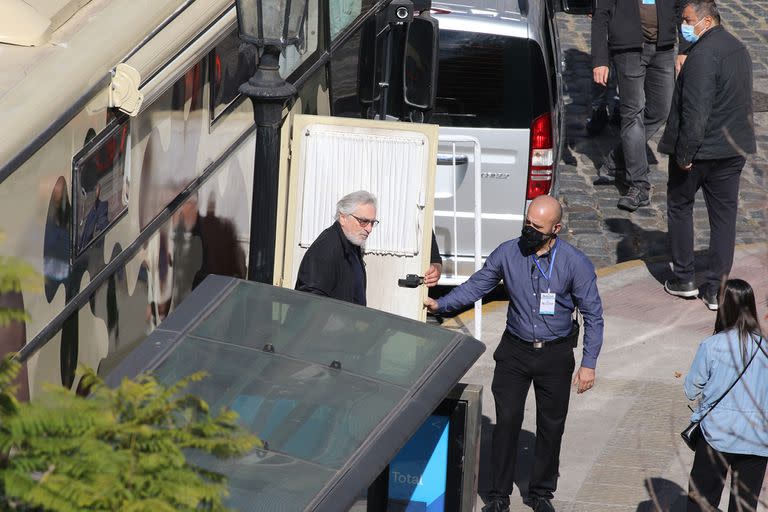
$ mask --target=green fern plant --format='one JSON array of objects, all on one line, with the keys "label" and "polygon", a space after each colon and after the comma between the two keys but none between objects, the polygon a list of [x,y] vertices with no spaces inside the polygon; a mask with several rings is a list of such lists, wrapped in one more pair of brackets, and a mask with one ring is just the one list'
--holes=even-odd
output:
[{"label": "green fern plant", "polygon": [[[8,256],[0,256],[0,295],[8,293],[17,293],[22,291],[22,289],[35,290],[40,289],[40,277],[36,270],[29,264],[19,259]],[[25,322],[29,320],[27,312],[23,310],[10,308],[0,308],[0,327],[4,327],[15,321],[20,321]],[[0,232],[0,243],[4,238],[4,233]]]},{"label": "green fern plant", "polygon": [[143,512],[225,510],[223,502],[227,495],[226,482],[222,476],[191,464],[186,460],[185,451],[196,450],[220,457],[238,456],[264,444],[238,426],[236,413],[227,409],[213,415],[203,400],[183,393],[188,384],[204,379],[204,373],[196,373],[169,387],[162,386],[153,376],[143,375],[134,380],[124,380],[119,387],[111,389],[91,370],[84,370],[84,383],[91,393],[87,400],[62,387],[50,387],[29,403],[20,403],[14,397],[12,384],[21,366],[10,356],[0,362],[0,503],[2,510],[39,510],[61,512],[89,510]]}]

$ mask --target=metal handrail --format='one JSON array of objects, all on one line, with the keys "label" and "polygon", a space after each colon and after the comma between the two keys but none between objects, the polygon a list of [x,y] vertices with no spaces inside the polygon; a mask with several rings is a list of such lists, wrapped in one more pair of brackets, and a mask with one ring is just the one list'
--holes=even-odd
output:
[{"label": "metal handrail", "polygon": [[[474,165],[474,177],[475,181],[474,194],[474,252],[475,272],[482,267],[482,230],[481,226],[482,216],[481,163],[481,148],[479,138],[463,135],[439,135],[439,142],[452,143],[452,157],[453,165],[452,169],[453,205],[453,256],[454,264],[453,269],[454,277],[457,277],[458,263],[457,197],[456,182],[456,143],[473,143]],[[478,299],[474,306],[475,319],[474,334],[475,338],[481,339],[482,331],[482,299]]]}]

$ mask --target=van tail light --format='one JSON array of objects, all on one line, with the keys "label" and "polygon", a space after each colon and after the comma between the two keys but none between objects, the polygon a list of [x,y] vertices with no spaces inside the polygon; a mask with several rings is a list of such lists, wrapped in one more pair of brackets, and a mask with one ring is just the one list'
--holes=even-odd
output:
[{"label": "van tail light", "polygon": [[540,195],[548,194],[552,185],[554,156],[551,114],[546,113],[534,119],[531,128],[529,166],[526,199],[531,200]]}]

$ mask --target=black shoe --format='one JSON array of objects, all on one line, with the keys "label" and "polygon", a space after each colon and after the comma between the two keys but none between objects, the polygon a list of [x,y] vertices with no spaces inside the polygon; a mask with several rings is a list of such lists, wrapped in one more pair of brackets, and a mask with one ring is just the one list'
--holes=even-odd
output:
[{"label": "black shoe", "polygon": [[717,311],[719,307],[718,296],[717,291],[705,290],[701,294],[701,298],[709,310],[713,311]]},{"label": "black shoe", "polygon": [[625,195],[620,198],[617,203],[617,207],[630,212],[634,212],[640,207],[649,205],[650,201],[649,192],[645,191],[633,186],[631,186]]},{"label": "black shoe", "polygon": [[509,512],[509,504],[504,501],[505,500],[499,499],[492,499],[483,507],[481,512]]},{"label": "black shoe", "polygon": [[608,112],[606,107],[599,107],[597,108],[593,108],[591,115],[587,120],[585,125],[587,132],[590,136],[594,136],[598,135],[603,131],[609,120]]},{"label": "black shoe", "polygon": [[533,497],[528,499],[526,504],[532,508],[534,512],[557,512],[553,505],[550,499],[538,497]]},{"label": "black shoe", "polygon": [[667,293],[680,297],[687,298],[694,298],[699,294],[699,290],[692,281],[683,281],[677,278],[666,280],[664,284],[664,288]]}]

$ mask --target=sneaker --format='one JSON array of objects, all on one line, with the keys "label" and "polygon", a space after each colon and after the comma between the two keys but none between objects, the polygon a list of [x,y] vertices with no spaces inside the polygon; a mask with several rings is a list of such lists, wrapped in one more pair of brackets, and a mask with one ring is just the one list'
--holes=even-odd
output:
[{"label": "sneaker", "polygon": [[640,207],[649,205],[650,201],[649,192],[645,191],[633,186],[631,186],[625,195],[620,198],[617,203],[617,207],[630,212],[634,212]]},{"label": "sneaker", "polygon": [[591,136],[595,136],[600,134],[608,123],[609,119],[608,112],[606,107],[599,107],[597,108],[593,108],[591,115],[587,120],[585,125],[587,133]]},{"label": "sneaker", "polygon": [[701,298],[707,307],[711,311],[717,311],[719,307],[718,296],[717,291],[704,290],[701,295]]},{"label": "sneaker", "polygon": [[483,507],[481,512],[509,512],[509,504],[501,499],[492,499]]},{"label": "sneaker", "polygon": [[680,297],[687,298],[694,298],[699,295],[699,290],[692,281],[683,281],[677,278],[669,280],[666,280],[664,284],[664,288],[667,293]]}]

